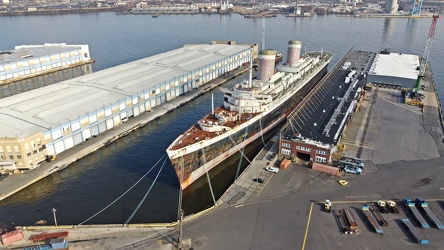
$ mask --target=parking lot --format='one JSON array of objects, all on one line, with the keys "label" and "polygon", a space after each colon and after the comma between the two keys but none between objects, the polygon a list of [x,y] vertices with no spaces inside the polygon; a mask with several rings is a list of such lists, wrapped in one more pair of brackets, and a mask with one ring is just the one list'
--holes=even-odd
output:
[{"label": "parking lot", "polygon": [[[307,237],[307,244],[310,249],[322,249],[328,241],[331,245],[343,248],[356,249],[357,245],[361,249],[390,249],[399,248],[416,249],[420,246],[413,237],[404,224],[400,219],[408,218],[425,239],[429,239],[428,249],[441,249],[443,241],[444,231],[438,229],[428,220],[430,227],[429,229],[422,229],[413,216],[401,203],[397,201],[400,212],[399,214],[389,213],[381,214],[388,223],[388,226],[380,226],[383,231],[383,235],[376,233],[362,211],[362,207],[375,202],[373,201],[357,201],[353,202],[347,201],[333,201],[332,212],[328,213],[323,211],[324,203],[316,203],[313,208],[310,225],[309,233]],[[345,208],[351,210],[357,222],[360,232],[359,234],[345,234],[338,221],[338,217],[335,215],[337,211]],[[443,214],[444,205],[442,200],[438,201],[429,201],[429,205],[436,214]],[[322,241],[319,241],[320,235],[322,235]]]}]

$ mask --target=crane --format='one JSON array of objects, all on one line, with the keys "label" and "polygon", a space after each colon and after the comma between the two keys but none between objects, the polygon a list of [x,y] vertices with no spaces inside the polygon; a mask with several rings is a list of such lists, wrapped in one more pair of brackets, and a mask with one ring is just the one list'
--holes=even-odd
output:
[{"label": "crane", "polygon": [[415,87],[415,89],[419,89],[421,85],[422,79],[424,78],[430,52],[433,43],[435,32],[436,24],[439,17],[439,15],[437,14],[433,16],[433,20],[430,28],[427,41],[426,46],[424,50],[423,55],[420,61],[419,72],[417,80]]},{"label": "crane", "polygon": [[411,15],[414,16],[418,16],[420,13],[422,8],[423,0],[413,0],[411,8]]}]

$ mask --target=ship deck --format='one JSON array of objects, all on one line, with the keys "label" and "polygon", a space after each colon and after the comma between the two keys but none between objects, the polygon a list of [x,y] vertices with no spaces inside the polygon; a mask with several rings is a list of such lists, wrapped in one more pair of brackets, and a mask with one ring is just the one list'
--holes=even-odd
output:
[{"label": "ship deck", "polygon": [[[197,123],[175,140],[175,145],[170,146],[169,150],[177,150],[191,145],[203,140],[207,140],[211,139],[228,132],[228,130],[224,131],[216,132],[207,132],[201,129]],[[228,122],[223,125],[232,129],[236,127],[241,125],[256,116],[262,113],[242,113],[240,121],[232,122]],[[235,117],[240,115],[237,111],[228,111],[225,107],[221,106],[214,111],[214,113],[226,112],[224,113],[231,113],[231,117]],[[212,123],[219,121],[211,114],[210,113],[199,121],[214,122]],[[279,99],[285,93],[281,92],[273,96],[273,100]],[[301,83],[303,78],[306,75],[304,74],[301,78],[295,81],[292,85],[297,85]],[[312,52],[307,54],[303,57],[310,55],[322,55],[322,52]],[[324,57],[324,60],[330,60],[331,55]],[[324,54],[327,55],[327,53]]]},{"label": "ship deck", "polygon": [[[175,141],[178,143],[169,148],[172,150],[177,150],[188,146],[196,143],[203,140],[208,140],[216,137],[225,133],[229,130],[218,132],[208,132],[201,129],[197,123],[196,123],[183,134]],[[260,114],[261,113],[243,113],[240,120],[234,121],[229,121],[224,124],[224,126],[233,129],[238,126],[240,126],[252,118]],[[219,113],[223,112],[226,113],[230,113],[231,116],[236,117],[240,114],[236,111],[230,111],[220,105],[215,111],[215,113]],[[218,120],[212,114],[208,114],[203,118],[199,121],[205,121],[206,124],[218,122]]]}]

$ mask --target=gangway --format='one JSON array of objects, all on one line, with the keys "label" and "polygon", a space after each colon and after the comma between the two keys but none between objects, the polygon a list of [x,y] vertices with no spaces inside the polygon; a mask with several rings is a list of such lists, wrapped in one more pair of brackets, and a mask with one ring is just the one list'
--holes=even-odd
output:
[{"label": "gangway", "polygon": [[370,223],[374,230],[378,233],[382,235],[383,234],[383,230],[382,230],[369,209],[369,206],[363,206],[363,208],[362,209],[364,214]]},{"label": "gangway", "polygon": [[444,226],[440,219],[438,218],[428,206],[428,203],[425,202],[424,199],[418,198],[416,198],[416,201],[417,205],[422,207],[422,208],[425,212],[428,218],[435,224],[438,229],[443,230],[444,228]]},{"label": "gangway", "polygon": [[401,219],[405,225],[406,225],[410,232],[418,243],[424,244],[428,244],[428,240],[424,239],[424,238],[419,232],[412,224],[409,219]]},{"label": "gangway", "polygon": [[408,207],[412,212],[417,221],[420,223],[422,228],[431,228],[422,216],[418,210],[415,206],[415,202],[408,198],[404,198],[403,201],[404,205]]}]

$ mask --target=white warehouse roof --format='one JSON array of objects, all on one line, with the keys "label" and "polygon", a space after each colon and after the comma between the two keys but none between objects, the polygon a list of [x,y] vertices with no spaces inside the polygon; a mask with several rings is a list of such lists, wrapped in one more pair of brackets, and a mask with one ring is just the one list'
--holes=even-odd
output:
[{"label": "white warehouse roof", "polygon": [[88,45],[68,45],[64,43],[60,43],[56,44],[47,43],[43,45],[24,45],[16,46],[14,50],[0,51],[0,63],[7,63],[19,61],[23,60],[25,58],[38,58],[42,56],[48,56],[52,54],[60,53],[76,49],[82,49],[82,47],[88,48]]},{"label": "white warehouse roof", "polygon": [[399,53],[381,54],[380,52],[376,57],[370,70],[369,74],[372,75],[388,76],[395,77],[411,79],[417,79],[419,71],[417,69],[420,64],[418,55],[403,54]]},{"label": "white warehouse roof", "polygon": [[151,88],[189,72],[250,48],[250,45],[238,45],[217,44],[213,45],[191,45],[171,51],[135,61],[86,75],[9,97],[0,99],[0,137],[14,137],[23,138],[63,124],[72,119],[83,116],[102,107],[126,98],[141,91]]}]

